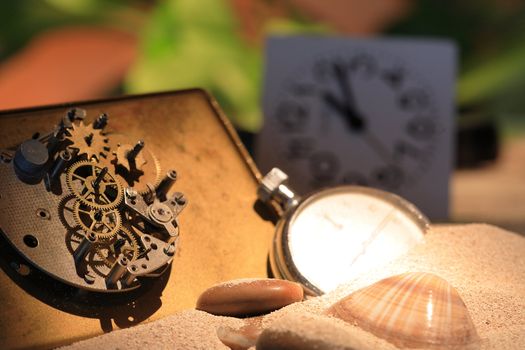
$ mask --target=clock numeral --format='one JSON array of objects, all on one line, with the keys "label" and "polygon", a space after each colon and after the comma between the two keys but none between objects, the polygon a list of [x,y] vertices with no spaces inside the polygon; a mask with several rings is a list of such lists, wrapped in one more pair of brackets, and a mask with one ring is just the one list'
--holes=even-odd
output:
[{"label": "clock numeral", "polygon": [[307,126],[308,117],[308,113],[306,109],[298,104],[289,102],[284,102],[278,106],[276,113],[278,121],[283,132],[291,133],[304,131]]},{"label": "clock numeral", "polygon": [[348,171],[350,172],[345,173],[342,178],[342,182],[343,184],[352,185],[364,186],[368,186],[368,181],[367,181],[365,176],[357,172],[353,171]]},{"label": "clock numeral", "polygon": [[339,171],[340,167],[340,163],[338,159],[335,155],[330,152],[319,152],[312,155],[309,160],[309,169],[314,181],[317,186],[327,185],[331,183],[336,177]]},{"label": "clock numeral", "polygon": [[409,157],[417,161],[418,160],[422,157],[422,152],[420,149],[413,145],[405,141],[397,141],[394,146],[394,158],[396,161],[400,161],[404,158]]},{"label": "clock numeral", "polygon": [[349,67],[351,71],[355,73],[360,74],[366,77],[369,77],[374,74],[377,70],[377,65],[375,61],[372,56],[365,54],[359,54],[354,57],[350,60]]},{"label": "clock numeral", "polygon": [[414,89],[403,92],[400,96],[398,102],[401,109],[408,111],[417,111],[425,109],[429,104],[429,98],[427,94],[423,90],[417,89]]},{"label": "clock numeral", "polygon": [[287,159],[291,161],[303,159],[307,158],[313,150],[315,142],[314,139],[306,137],[297,137],[289,140],[287,146],[287,150],[285,155]]},{"label": "clock numeral", "polygon": [[388,85],[394,89],[398,89],[402,84],[404,80],[405,71],[401,68],[391,68],[393,69],[388,69],[383,71],[381,75],[381,77]]},{"label": "clock numeral", "polygon": [[291,86],[291,91],[294,95],[299,96],[311,96],[316,94],[317,92],[315,85],[306,83],[297,83]]},{"label": "clock numeral", "polygon": [[435,135],[436,130],[436,126],[433,120],[429,118],[424,118],[420,117],[410,120],[406,125],[406,132],[412,137],[417,140],[427,140],[431,138]]},{"label": "clock numeral", "polygon": [[332,72],[332,65],[328,60],[324,59],[316,62],[313,66],[313,76],[314,76],[316,80],[323,81],[327,79],[331,76]]},{"label": "clock numeral", "polygon": [[389,190],[397,190],[404,182],[404,175],[402,170],[398,167],[394,165],[387,165],[387,166],[379,168],[374,171],[372,175],[374,182],[378,187],[383,188]]}]

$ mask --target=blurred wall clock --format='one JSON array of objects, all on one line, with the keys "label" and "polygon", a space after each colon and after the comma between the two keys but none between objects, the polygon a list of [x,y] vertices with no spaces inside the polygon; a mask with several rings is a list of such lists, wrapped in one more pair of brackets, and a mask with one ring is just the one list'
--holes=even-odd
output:
[{"label": "blurred wall clock", "polygon": [[445,219],[448,214],[448,183],[453,161],[453,103],[455,60],[455,48],[450,42],[432,40],[370,39],[283,37],[268,40],[264,104],[265,123],[257,141],[256,158],[263,172],[276,165],[289,174],[295,188],[304,193],[317,189],[342,184],[354,184],[375,187],[396,193],[412,201],[433,219]]}]

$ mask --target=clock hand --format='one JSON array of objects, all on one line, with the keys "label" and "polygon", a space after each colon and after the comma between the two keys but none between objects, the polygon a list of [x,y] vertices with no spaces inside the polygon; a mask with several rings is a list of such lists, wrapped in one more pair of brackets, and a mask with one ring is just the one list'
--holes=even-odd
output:
[{"label": "clock hand", "polygon": [[324,92],[322,96],[324,101],[328,105],[338,113],[344,120],[348,126],[351,130],[359,132],[363,130],[365,125],[364,120],[347,102],[343,103],[338,100],[334,95],[328,92]]},{"label": "clock hand", "polygon": [[342,116],[352,130],[362,132],[365,141],[379,156],[385,163],[391,163],[392,159],[391,155],[387,148],[382,143],[370,130],[371,129],[364,130],[364,120],[358,116],[357,119],[355,110],[349,107],[347,103],[342,103],[332,94],[328,92],[324,92],[322,96],[324,101],[328,105],[341,116]]},{"label": "clock hand", "polygon": [[343,116],[346,116],[347,110],[346,105],[345,103],[341,103],[334,95],[328,92],[324,92],[322,96],[323,99],[325,103],[338,113]]},{"label": "clock hand", "polygon": [[357,254],[351,262],[350,265],[351,267],[361,256],[365,254],[367,249],[369,246],[377,237],[390,221],[394,215],[396,211],[395,209],[392,209],[382,220],[374,230],[368,239],[363,242],[362,245],[361,250],[358,255]]},{"label": "clock hand", "polygon": [[337,81],[340,88],[346,100],[348,105],[355,105],[355,100],[354,95],[347,76],[347,71],[340,63],[334,62],[332,68]]},{"label": "clock hand", "polygon": [[375,135],[369,130],[368,130],[364,133],[363,137],[365,141],[378,155],[384,162],[390,164],[392,161],[392,157],[391,153]]},{"label": "clock hand", "polygon": [[326,213],[323,213],[322,216],[325,219],[333,225],[336,229],[341,230],[343,229],[343,225],[339,223],[338,223],[330,216]]},{"label": "clock hand", "polygon": [[333,95],[327,92],[323,94],[324,101],[342,116],[351,130],[359,132],[363,135],[365,141],[379,156],[385,163],[391,163],[392,159],[391,154],[378,138],[366,128],[365,118],[357,111],[354,94],[349,80],[347,76],[347,70],[342,64],[335,62],[332,67],[336,80],[345,98],[344,102],[342,102]]},{"label": "clock hand", "polygon": [[339,63],[334,62],[332,66],[333,71],[337,82],[343,94],[344,100],[344,104],[339,103],[339,105],[345,107],[345,112],[340,114],[344,116],[350,128],[355,131],[362,131],[365,126],[365,119],[358,112],[355,107],[356,106],[355,99],[351,85],[349,80],[347,76],[347,71],[343,65]]}]

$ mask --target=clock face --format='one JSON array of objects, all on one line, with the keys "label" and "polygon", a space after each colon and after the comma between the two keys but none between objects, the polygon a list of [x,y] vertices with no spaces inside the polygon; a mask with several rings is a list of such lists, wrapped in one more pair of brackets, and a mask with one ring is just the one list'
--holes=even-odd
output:
[{"label": "clock face", "polygon": [[301,203],[291,217],[284,234],[287,253],[292,262],[284,262],[286,266],[293,264],[298,273],[320,292],[328,292],[336,288],[339,284],[349,281],[361,274],[383,265],[407,252],[410,248],[423,241],[424,234],[428,226],[428,221],[415,207],[399,197],[385,192],[364,187],[352,186],[341,186],[318,192]]},{"label": "clock face", "polygon": [[[273,120],[273,147],[280,161],[273,165],[281,166],[290,174],[295,186],[304,191],[339,184],[353,184],[376,187],[397,192],[417,184],[419,178],[425,174],[433,160],[436,142],[442,128],[432,89],[410,66],[394,56],[372,51],[356,50],[352,53],[319,56],[283,78],[267,118]],[[296,173],[301,168],[301,174]]]}]

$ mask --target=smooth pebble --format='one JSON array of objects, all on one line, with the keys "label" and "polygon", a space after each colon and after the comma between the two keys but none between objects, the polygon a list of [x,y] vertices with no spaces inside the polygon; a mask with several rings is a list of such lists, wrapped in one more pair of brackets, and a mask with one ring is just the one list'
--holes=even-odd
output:
[{"label": "smooth pebble", "polygon": [[235,280],[218,284],[208,289],[201,294],[197,302],[196,309],[220,316],[228,316],[241,317],[259,315],[271,312],[293,303],[302,301],[303,297],[303,290],[301,285],[293,282],[277,279],[243,279],[241,280]]},{"label": "smooth pebble", "polygon": [[262,331],[262,317],[251,318],[246,319],[244,324],[241,328],[236,328],[225,326],[219,326],[217,330],[217,336],[221,342],[232,350],[245,350],[255,346],[257,339]]}]

